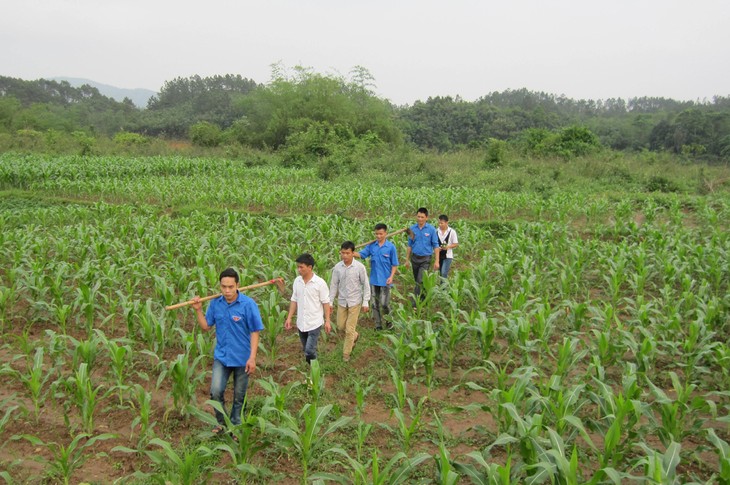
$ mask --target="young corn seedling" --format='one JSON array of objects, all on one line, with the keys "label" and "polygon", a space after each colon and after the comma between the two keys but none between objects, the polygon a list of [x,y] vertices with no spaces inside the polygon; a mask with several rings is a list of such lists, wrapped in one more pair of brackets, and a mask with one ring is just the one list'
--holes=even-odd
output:
[{"label": "young corn seedling", "polygon": [[719,470],[718,479],[720,483],[730,483],[730,445],[722,439],[718,437],[714,429],[710,428],[707,431],[708,441],[715,446],[718,456]]},{"label": "young corn seedling", "polygon": [[75,373],[65,381],[64,386],[71,403],[79,409],[83,428],[85,433],[90,434],[93,432],[94,424],[94,415],[98,402],[97,398],[102,386],[100,385],[95,387],[92,383],[86,363],[81,363]]},{"label": "young corn seedling", "polygon": [[470,452],[466,456],[472,459],[475,463],[468,463],[454,462],[454,469],[463,476],[469,478],[475,484],[502,485],[517,485],[524,482],[521,477],[512,478],[512,452],[508,447],[506,450],[506,458],[505,465],[498,464],[491,456],[491,448],[497,444],[497,441],[480,452],[476,451]]},{"label": "young corn seedling", "polygon": [[[209,399],[206,403],[215,409],[224,416],[226,429],[230,430],[230,434],[212,449],[204,446],[200,450],[212,456],[217,452],[223,452],[229,456],[233,469],[229,471],[233,479],[245,483],[250,479],[262,480],[270,477],[271,473],[267,468],[251,463],[254,457],[272,445],[267,436],[267,430],[270,425],[263,417],[255,416],[252,410],[242,416],[242,421],[240,425],[233,426],[220,403]],[[191,413],[207,425],[212,428],[218,425],[217,421],[214,415],[192,407]]]},{"label": "young corn seedling", "polygon": [[496,334],[496,324],[493,318],[487,318],[485,313],[480,311],[476,314],[473,310],[469,317],[470,324],[467,326],[467,330],[474,333],[477,337],[481,354],[481,358],[483,362],[489,361]]},{"label": "young corn seedling", "polygon": [[36,425],[39,423],[39,419],[41,403],[44,402],[48,391],[46,384],[55,372],[55,368],[44,368],[44,351],[43,347],[36,347],[34,357],[32,363],[28,363],[25,372],[22,372],[14,369],[8,364],[4,364],[0,370],[0,374],[11,375],[21,382],[28,392],[33,404],[33,414]]},{"label": "young corn seedling", "polygon": [[454,471],[454,467],[448,449],[447,449],[444,436],[445,434],[443,425],[437,413],[434,411],[434,416],[437,426],[437,430],[439,438],[438,442],[439,452],[433,456],[436,463],[438,474],[438,482],[442,485],[455,485],[459,479],[459,474]]},{"label": "young corn seedling", "polygon": [[328,451],[342,456],[345,460],[342,464],[350,469],[350,475],[342,475],[334,473],[317,473],[311,476],[311,480],[318,484],[320,480],[327,481],[332,481],[343,484],[364,485],[398,485],[412,482],[411,476],[419,465],[432,457],[425,453],[419,453],[411,457],[402,452],[397,453],[382,467],[377,450],[373,451],[372,458],[365,462],[352,458],[343,448],[333,448]]},{"label": "young corn seedling", "polygon": [[160,364],[163,368],[159,376],[157,383],[157,389],[168,376],[171,380],[171,389],[170,393],[173,398],[173,407],[169,409],[165,412],[165,421],[171,411],[176,410],[182,416],[187,416],[189,404],[196,404],[196,391],[201,386],[208,373],[200,365],[205,356],[200,355],[191,361],[189,355],[191,346],[188,346],[185,354],[178,354],[175,360],[166,365],[164,361]]},{"label": "young corn seedling", "polygon": [[449,375],[451,373],[457,345],[463,341],[468,335],[468,330],[465,324],[459,318],[460,315],[466,315],[466,312],[453,312],[451,318],[447,318],[443,313],[439,312],[438,315],[443,322],[438,330],[438,336],[440,341],[445,342],[442,346],[446,351],[448,362]]},{"label": "young corn seedling", "polygon": [[92,456],[106,456],[106,453],[92,453],[96,442],[116,438],[114,434],[102,434],[94,436],[84,433],[75,436],[67,446],[54,442],[45,442],[41,439],[33,435],[22,435],[21,437],[35,446],[44,448],[49,451],[52,457],[49,459],[40,454],[33,455],[33,459],[45,465],[45,475],[56,483],[61,483],[68,485],[71,481],[75,472]]},{"label": "young corn seedling", "polygon": [[148,392],[139,384],[136,384],[132,390],[132,399],[130,403],[131,407],[136,410],[137,415],[131,423],[131,429],[130,440],[134,434],[135,429],[139,428],[137,435],[137,449],[144,449],[151,439],[155,437],[154,428],[157,421],[151,421],[152,413],[152,395]]},{"label": "young corn seedling", "polygon": [[[286,453],[295,452],[301,463],[301,484],[307,484],[309,472],[322,456],[327,456],[333,449],[325,447],[330,434],[345,426],[353,418],[344,416],[327,425],[333,409],[333,404],[317,407],[307,402],[295,417],[287,411],[280,412],[280,425],[270,427],[268,431],[280,438],[274,442]],[[299,424],[303,422],[303,429]]]},{"label": "young corn seedling", "polygon": [[677,467],[681,460],[680,454],[681,450],[681,444],[674,442],[670,442],[665,452],[662,454],[648,447],[645,443],[642,442],[637,445],[642,448],[647,455],[638,461],[638,466],[643,466],[645,478],[652,483],[671,485],[679,485],[686,482],[681,479],[677,472]]},{"label": "young corn seedling", "polygon": [[437,334],[432,330],[430,322],[426,321],[423,327],[423,332],[410,344],[411,350],[416,357],[413,362],[414,374],[419,364],[423,366],[425,373],[425,378],[429,396],[432,389],[433,384],[435,367],[437,355],[439,348],[439,343]]},{"label": "young corn seedling", "polygon": [[112,392],[116,391],[120,408],[124,403],[124,392],[130,388],[126,383],[128,379],[133,355],[130,341],[123,339],[108,339],[101,330],[95,329],[95,332],[99,340],[106,350],[107,358],[110,368],[110,372],[114,381],[114,385],[109,388],[108,392]]},{"label": "young corn seedling", "polygon": [[154,438],[149,441],[149,446],[157,446],[159,450],[153,449],[136,450],[121,446],[114,447],[111,451],[117,451],[136,454],[140,452],[144,453],[156,467],[156,471],[151,473],[135,472],[135,476],[143,480],[149,480],[159,483],[173,483],[183,485],[195,485],[206,482],[212,470],[210,463],[211,450],[204,445],[184,447],[180,453],[176,452],[170,443],[159,438]]},{"label": "young corn seedling", "polygon": [[277,361],[278,351],[278,340],[284,329],[283,325],[286,315],[286,310],[281,309],[279,304],[280,296],[275,292],[270,292],[268,299],[263,299],[258,302],[261,309],[261,315],[266,331],[262,332],[263,346],[268,356],[269,361],[273,367]]},{"label": "young corn seedling", "polygon": [[649,414],[650,419],[654,422],[657,434],[664,445],[669,446],[672,442],[681,443],[686,436],[693,435],[700,433],[707,419],[702,417],[702,413],[707,411],[710,406],[707,401],[695,395],[696,385],[686,382],[683,386],[676,373],[670,371],[669,374],[672,382],[675,399],[668,397],[666,393],[647,378],[647,382],[655,399],[652,407],[656,409],[661,419],[661,427],[653,417],[653,414]]}]

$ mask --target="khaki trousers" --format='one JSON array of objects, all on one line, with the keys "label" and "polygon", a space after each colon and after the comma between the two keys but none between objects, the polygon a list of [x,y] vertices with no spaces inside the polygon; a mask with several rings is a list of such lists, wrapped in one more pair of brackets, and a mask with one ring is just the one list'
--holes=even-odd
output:
[{"label": "khaki trousers", "polygon": [[356,330],[358,317],[361,309],[361,305],[346,307],[338,305],[337,318],[337,326],[340,331],[345,330],[345,336],[343,350],[343,357],[349,357],[352,350],[357,333]]}]

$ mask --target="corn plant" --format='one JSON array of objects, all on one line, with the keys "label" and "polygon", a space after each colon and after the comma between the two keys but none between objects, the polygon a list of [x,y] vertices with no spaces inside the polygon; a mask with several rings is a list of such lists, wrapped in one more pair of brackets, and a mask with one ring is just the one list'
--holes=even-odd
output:
[{"label": "corn plant", "polygon": [[121,446],[114,447],[111,451],[116,451],[136,454],[140,452],[147,456],[156,467],[158,471],[151,473],[136,472],[135,476],[141,479],[150,479],[159,483],[172,483],[184,485],[194,485],[206,482],[212,470],[209,461],[211,457],[211,450],[204,445],[184,447],[179,453],[175,451],[170,443],[159,438],[154,438],[149,441],[150,446],[158,447],[160,449],[151,449],[137,450]]},{"label": "corn plant", "polygon": [[687,482],[681,481],[676,469],[681,460],[680,454],[681,450],[681,444],[674,442],[670,442],[667,447],[666,451],[662,454],[649,448],[645,443],[642,442],[637,445],[642,448],[647,455],[638,461],[638,466],[642,466],[644,470],[644,476],[653,483],[657,483],[669,485],[678,485]]},{"label": "corn plant", "polygon": [[438,442],[439,452],[433,456],[436,463],[438,474],[438,482],[442,485],[455,485],[459,479],[459,474],[454,471],[454,467],[448,450],[446,447],[444,436],[445,434],[443,425],[437,414],[434,411],[434,418],[437,426],[437,430],[439,438]]},{"label": "corn plant", "polygon": [[[301,480],[303,484],[307,482],[310,468],[316,463],[320,456],[326,456],[332,449],[325,449],[327,437],[350,422],[352,418],[344,416],[337,419],[328,425],[327,422],[333,410],[333,405],[317,406],[312,403],[306,403],[295,417],[286,410],[279,411],[280,424],[270,426],[269,432],[281,438],[276,441],[276,445],[286,452],[293,450],[298,456],[302,470]],[[314,383],[319,377],[319,362],[315,359],[311,364],[311,371],[310,378]],[[319,384],[313,384],[312,397],[317,395],[319,391],[313,389]]]},{"label": "corn plant", "polygon": [[415,357],[413,363],[414,373],[420,364],[424,367],[426,384],[429,395],[433,385],[434,374],[437,355],[439,350],[439,341],[438,336],[433,330],[430,322],[426,321],[423,324],[423,330],[409,345],[411,352]]},{"label": "corn plant", "polygon": [[399,376],[405,376],[406,368],[413,358],[414,351],[407,332],[401,332],[397,337],[389,333],[384,335],[390,345],[379,344],[386,354],[393,362],[397,371]]},{"label": "corn plant", "polygon": [[718,437],[714,429],[710,428],[707,431],[707,437],[709,442],[714,445],[717,450],[719,466],[719,472],[718,479],[720,483],[730,483],[730,445],[725,441]]},{"label": "corn plant", "polygon": [[148,392],[139,384],[135,384],[132,390],[132,398],[130,401],[130,407],[136,410],[137,415],[133,420],[131,424],[131,429],[130,440],[134,434],[135,428],[139,427],[137,442],[137,449],[143,449],[155,435],[154,430],[157,421],[151,421],[152,413],[152,395]]},{"label": "corn plant", "polygon": [[[209,400],[205,402],[215,409],[224,416],[226,429],[230,430],[230,435],[212,449],[204,446],[200,449],[211,456],[216,452],[223,452],[229,456],[233,469],[229,472],[233,478],[243,483],[247,482],[248,478],[264,479],[270,476],[271,472],[263,466],[252,464],[252,459],[258,454],[270,447],[271,443],[268,439],[267,430],[270,425],[263,417],[255,416],[252,411],[244,414],[241,424],[236,426],[232,425],[229,417],[225,412],[222,405],[218,401]],[[208,426],[213,427],[218,425],[214,415],[191,407],[191,413]]]},{"label": "corn plant", "polygon": [[[94,418],[94,414],[99,401],[98,395],[102,387],[101,385],[95,387],[92,382],[89,373],[87,363],[81,363],[75,373],[64,382],[64,387],[67,393],[67,397],[70,398],[70,403],[75,405],[80,410],[82,424],[84,431],[88,434],[93,433]],[[68,406],[68,401],[65,401],[64,406]]]},{"label": "corn plant", "polygon": [[676,398],[672,399],[666,393],[647,378],[647,382],[655,399],[653,406],[661,418],[661,427],[655,421],[652,414],[648,414],[657,429],[657,435],[665,446],[669,446],[673,442],[681,443],[686,436],[700,433],[706,420],[699,414],[709,409],[708,402],[695,394],[696,385],[688,382],[682,384],[676,373],[670,371],[669,373]]},{"label": "corn plant", "polygon": [[159,364],[162,368],[157,381],[157,388],[159,388],[163,381],[169,377],[171,381],[171,389],[170,393],[173,398],[173,407],[169,409],[165,412],[165,420],[171,411],[175,410],[179,412],[181,416],[187,415],[189,404],[196,404],[196,395],[197,389],[201,386],[208,373],[202,368],[201,363],[205,356],[199,355],[191,361],[189,356],[191,347],[189,344],[184,353],[176,356],[175,360],[169,363],[163,361]]},{"label": "corn plant", "polygon": [[299,381],[293,381],[282,387],[270,376],[264,379],[257,379],[256,384],[264,390],[267,394],[264,399],[261,414],[271,421],[275,424],[279,424],[281,420],[280,417],[286,412],[292,400],[292,396],[298,387],[303,384]]},{"label": "corn plant", "polygon": [[53,458],[49,459],[40,454],[34,454],[33,459],[44,464],[46,468],[45,475],[58,483],[68,485],[71,481],[75,472],[92,456],[106,456],[106,453],[92,453],[96,442],[115,438],[115,435],[106,433],[94,436],[84,433],[75,436],[67,446],[54,442],[45,442],[41,439],[33,435],[22,435],[21,437],[35,446],[44,448],[50,452]]},{"label": "corn plant", "polygon": [[266,331],[262,333],[263,344],[262,349],[266,352],[273,367],[277,361],[278,347],[278,340],[284,329],[283,324],[286,318],[286,310],[281,309],[279,303],[280,296],[275,292],[270,292],[268,299],[259,301],[262,318]]},{"label": "corn plant", "polygon": [[81,280],[76,290],[77,295],[74,304],[74,309],[79,312],[79,323],[83,323],[80,321],[83,316],[83,322],[87,335],[90,336],[93,329],[97,313],[100,309],[100,305],[97,301],[98,297],[98,291],[101,285],[101,281],[97,281],[92,285]]},{"label": "corn plant", "polygon": [[371,459],[364,463],[353,458],[342,448],[333,448],[328,451],[342,456],[345,460],[342,464],[350,469],[350,475],[343,475],[332,473],[316,473],[310,477],[312,481],[326,480],[343,484],[364,485],[398,485],[404,483],[410,483],[412,480],[411,476],[418,465],[432,457],[425,453],[419,453],[411,457],[402,452],[397,453],[382,467],[377,450],[373,451]]},{"label": "corn plant", "polygon": [[[407,396],[407,383],[397,375],[397,373],[391,366],[391,378],[394,384],[395,392],[392,396],[395,403],[395,407],[391,408],[391,413],[396,419],[395,431],[390,425],[381,422],[380,426],[392,432],[396,432],[401,442],[402,451],[407,454],[409,451],[413,437],[421,430],[423,424],[421,420],[424,410],[424,406],[428,398],[424,395],[415,405],[411,398]],[[404,411],[408,412],[407,416]]]},{"label": "corn plant", "polygon": [[[441,318],[443,322],[438,330],[438,340],[444,343],[442,346],[446,351],[448,362],[449,375],[451,373],[457,345],[463,341],[467,336],[467,327],[459,318],[460,312],[453,312],[448,319],[443,313],[439,312],[437,315]],[[465,314],[465,312],[460,313]]]},{"label": "corn plant", "polygon": [[102,330],[94,329],[100,343],[105,347],[110,367],[110,371],[114,380],[114,385],[109,388],[108,392],[112,392],[116,391],[120,406],[124,405],[124,392],[130,388],[126,383],[128,379],[131,365],[132,349],[129,341],[125,339],[108,339]]},{"label": "corn plant", "polygon": [[454,469],[462,475],[470,479],[473,484],[478,485],[517,485],[523,483],[522,478],[518,477],[513,478],[511,465],[512,459],[511,451],[507,449],[507,455],[505,465],[496,464],[491,456],[491,448],[499,443],[497,441],[480,452],[478,451],[469,452],[466,456],[471,458],[476,464],[457,462],[454,463]]},{"label": "corn plant", "polygon": [[152,300],[148,299],[145,304],[135,315],[138,328],[136,329],[135,334],[139,334],[143,342],[148,345],[149,349],[160,356],[165,349],[167,342],[167,328],[165,324],[165,317],[156,312],[152,307]]},{"label": "corn plant", "polygon": [[55,372],[54,368],[48,369],[44,367],[44,351],[43,347],[36,347],[34,357],[32,363],[27,364],[25,372],[18,371],[6,364],[0,370],[0,374],[10,375],[14,377],[22,383],[29,393],[33,406],[33,415],[36,425],[39,422],[40,408],[42,402],[44,402],[49,389],[46,389],[46,384]]},{"label": "corn plant", "polygon": [[15,286],[12,285],[8,287],[4,286],[0,286],[0,333],[5,333],[5,324],[7,317],[8,313],[8,309],[12,308],[14,304],[16,297],[16,291]]},{"label": "corn plant", "polygon": [[490,357],[495,337],[496,337],[496,324],[493,318],[487,318],[486,314],[482,311],[476,312],[472,311],[469,317],[470,324],[466,327],[469,331],[474,333],[477,337],[481,354],[482,361],[488,361]]}]

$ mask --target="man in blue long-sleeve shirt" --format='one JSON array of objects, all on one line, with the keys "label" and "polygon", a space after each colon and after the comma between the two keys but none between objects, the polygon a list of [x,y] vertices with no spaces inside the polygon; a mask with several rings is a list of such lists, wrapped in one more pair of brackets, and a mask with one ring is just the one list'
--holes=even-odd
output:
[{"label": "man in blue long-sleeve shirt", "polygon": [[[439,242],[436,228],[427,222],[428,218],[428,210],[422,207],[417,210],[416,218],[418,222],[410,227],[411,236],[409,236],[405,263],[406,267],[411,264],[415,281],[414,296],[417,299],[423,299],[421,292],[421,284],[423,279],[424,273],[428,268],[432,260],[434,260],[434,270],[438,272],[439,266],[439,258],[435,256],[439,248]],[[414,308],[416,304],[415,299],[412,301]]]}]

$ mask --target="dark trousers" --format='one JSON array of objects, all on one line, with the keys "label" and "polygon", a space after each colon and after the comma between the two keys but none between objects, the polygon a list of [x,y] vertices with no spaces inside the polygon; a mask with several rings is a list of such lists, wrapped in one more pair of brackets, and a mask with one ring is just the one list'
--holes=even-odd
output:
[{"label": "dark trousers", "polygon": [[430,266],[432,259],[432,255],[424,256],[411,255],[411,262],[414,279],[415,280],[414,297],[422,300],[424,298],[421,294],[421,286],[425,272]]}]

